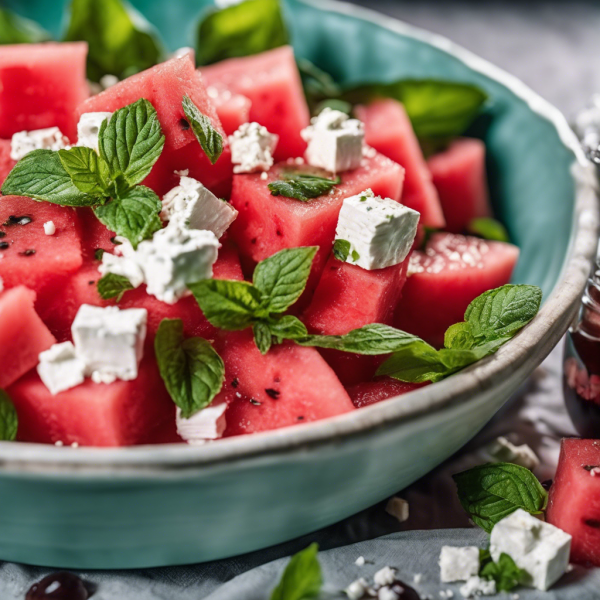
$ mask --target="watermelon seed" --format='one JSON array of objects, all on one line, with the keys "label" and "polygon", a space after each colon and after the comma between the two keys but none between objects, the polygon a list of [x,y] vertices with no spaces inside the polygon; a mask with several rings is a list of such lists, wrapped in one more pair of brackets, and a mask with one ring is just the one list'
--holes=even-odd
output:
[{"label": "watermelon seed", "polygon": [[6,226],[21,225],[26,225],[32,222],[32,218],[28,216],[20,216],[10,215],[7,221],[2,225]]},{"label": "watermelon seed", "polygon": [[0,231],[0,238],[2,238],[6,236],[6,232]]},{"label": "watermelon seed", "polygon": [[88,280],[88,284],[91,286],[95,284],[96,282],[94,280],[90,280],[89,282]]},{"label": "watermelon seed", "polygon": [[304,416],[299,416],[298,415],[297,420],[300,421],[304,420]]},{"label": "watermelon seed", "polygon": [[584,519],[584,524],[594,528],[600,528],[600,520],[592,519]]},{"label": "watermelon seed", "polygon": [[0,242],[0,250],[4,250],[9,248],[9,243],[7,242]]},{"label": "watermelon seed", "polygon": [[250,403],[256,406],[261,406],[262,404],[261,402],[256,400],[257,399],[251,398],[250,399]]},{"label": "watermelon seed", "polygon": [[266,388],[268,389],[265,389],[266,394],[273,399],[276,400],[279,398],[281,392],[277,390],[270,388]]},{"label": "watermelon seed", "polygon": [[553,483],[553,479],[549,479],[542,482],[541,483],[542,487],[547,491],[549,491]]},{"label": "watermelon seed", "polygon": [[186,131],[190,129],[190,125],[188,121],[184,118],[181,118],[180,121],[180,126],[182,129],[182,130]]},{"label": "watermelon seed", "polygon": [[121,242],[116,239],[117,236],[114,236],[110,238],[111,243],[113,243],[115,245],[121,245]]},{"label": "watermelon seed", "polygon": [[584,469],[589,472],[595,469],[599,467],[596,465],[584,465],[583,468]]},{"label": "watermelon seed", "polygon": [[237,388],[239,384],[239,382],[238,378],[234,378],[231,383],[231,386],[235,388]]},{"label": "watermelon seed", "polygon": [[27,249],[24,251],[19,253],[20,255],[25,256],[31,256],[35,254],[36,253],[35,249]]}]

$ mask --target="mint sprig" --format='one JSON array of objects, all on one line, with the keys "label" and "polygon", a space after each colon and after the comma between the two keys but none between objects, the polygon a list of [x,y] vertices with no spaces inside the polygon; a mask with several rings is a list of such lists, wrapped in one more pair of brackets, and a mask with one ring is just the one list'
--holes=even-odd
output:
[{"label": "mint sprig", "polygon": [[125,276],[112,273],[108,273],[99,279],[97,286],[98,293],[102,299],[106,300],[116,298],[117,304],[121,299],[125,292],[135,288]]},{"label": "mint sprig", "polygon": [[285,569],[280,581],[270,596],[270,600],[305,600],[316,597],[320,592],[323,582],[322,571],[317,557],[319,548],[318,544],[314,543],[307,548],[299,552],[292,557]]},{"label": "mint sprig", "polygon": [[334,243],[332,252],[335,258],[343,262],[346,262],[351,250],[351,245],[349,241],[342,239],[336,239]]},{"label": "mint sprig", "polygon": [[495,219],[485,217],[487,218],[476,218],[471,220],[468,225],[467,228],[468,233],[481,237],[488,240],[507,242],[511,242],[507,231],[503,224]]},{"label": "mint sprig", "polygon": [[482,578],[496,581],[496,591],[511,591],[525,578],[527,574],[525,570],[519,568],[511,557],[505,553],[502,552],[497,562],[494,562],[488,550],[480,551],[480,565],[479,576]]},{"label": "mint sprig", "polygon": [[18,419],[16,410],[7,393],[0,389],[0,441],[13,441],[16,439],[18,426]]},{"label": "mint sprig", "polygon": [[273,196],[282,196],[299,200],[305,202],[328,193],[337,185],[341,183],[341,179],[337,177],[330,179],[311,174],[299,172],[293,172],[291,173],[284,173],[282,179],[271,182],[267,186]]},{"label": "mint sprig", "polygon": [[215,164],[223,152],[223,137],[214,127],[208,117],[202,113],[190,98],[187,95],[183,97],[182,105],[184,113],[197,140],[201,146],[204,152],[209,159],[211,164]]},{"label": "mint sprig", "polygon": [[58,151],[58,156],[63,167],[75,187],[82,192],[96,198],[103,198],[111,196],[111,180],[108,165],[95,151],[87,147],[74,147],[67,150],[63,149]]}]

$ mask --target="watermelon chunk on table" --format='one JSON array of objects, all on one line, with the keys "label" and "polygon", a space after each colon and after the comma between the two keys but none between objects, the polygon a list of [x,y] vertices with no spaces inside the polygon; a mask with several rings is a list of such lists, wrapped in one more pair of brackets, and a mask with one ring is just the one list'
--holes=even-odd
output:
[{"label": "watermelon chunk on table", "polygon": [[433,228],[443,229],[445,224],[444,214],[426,162],[408,116],[402,104],[394,99],[382,99],[365,106],[357,106],[355,110],[357,117],[365,123],[365,142],[381,153],[404,167],[406,172],[403,192],[401,202],[421,214],[420,224]]},{"label": "watermelon chunk on table", "polygon": [[445,150],[429,158],[427,163],[440,199],[446,222],[446,230],[457,233],[464,233],[472,219],[492,216],[488,195],[488,190],[485,166],[485,144],[480,140],[472,138],[462,138],[455,141]]},{"label": "watermelon chunk on table", "polygon": [[118,380],[110,384],[97,384],[88,379],[82,384],[53,396],[34,370],[9,387],[7,391],[16,408],[19,420],[18,440],[26,442],[76,444],[83,446],[123,446],[179,440],[175,428],[175,407],[163,383],[153,356],[146,356],[140,364],[138,378],[130,381]]},{"label": "watermelon chunk on table", "polygon": [[0,46],[0,138],[11,138],[14,133],[25,130],[32,130],[56,126],[72,141],[76,141],[76,107],[89,96],[89,88],[86,78],[87,43],[80,42],[70,43],[47,43],[10,45]]},{"label": "watermelon chunk on table", "polygon": [[38,364],[38,355],[52,346],[56,340],[36,312],[34,308],[35,292],[23,286],[18,286],[0,293],[0,389],[5,388]]},{"label": "watermelon chunk on table", "polygon": [[[188,169],[191,175],[217,194],[221,194],[229,189],[232,172],[231,158],[228,143],[214,106],[208,95],[189,53],[167,61],[128,78],[80,104],[77,109],[77,117],[86,112],[112,112],[142,98],[149,100],[156,110],[165,136],[165,144],[162,154],[144,183],[161,195],[178,184],[179,178],[173,171]],[[181,101],[186,94],[203,114],[208,117],[214,127],[224,138],[224,149],[219,159],[212,165],[196,138],[185,117]]]},{"label": "watermelon chunk on table", "polygon": [[10,156],[11,150],[11,141],[9,140],[0,139],[0,188],[4,182],[4,181],[16,163]]},{"label": "watermelon chunk on table", "polygon": [[231,135],[244,123],[249,122],[251,103],[250,99],[243,95],[232,92],[221,84],[216,84],[207,87],[207,92],[215,107],[218,116],[227,135]]},{"label": "watermelon chunk on table", "polygon": [[276,160],[302,156],[307,147],[299,132],[309,125],[310,116],[294,56],[293,49],[289,45],[246,57],[229,59],[200,69],[207,86],[219,85],[233,92],[247,97],[251,102],[249,120],[265,126],[270,132],[279,135],[279,141],[275,153]]},{"label": "watermelon chunk on table", "polygon": [[410,261],[407,280],[402,292],[402,297],[396,310],[394,323],[397,328],[419,336],[435,346],[442,346],[445,330],[452,324],[463,321],[465,311],[470,302],[485,291],[509,283],[520,250],[512,244],[482,240],[478,238],[449,233],[437,233],[432,236],[424,251],[413,251]]},{"label": "watermelon chunk on table", "polygon": [[347,391],[351,398],[356,408],[368,406],[390,398],[404,394],[429,384],[425,383],[419,384],[402,382],[390,377],[379,377],[373,381],[364,382],[348,387]]}]

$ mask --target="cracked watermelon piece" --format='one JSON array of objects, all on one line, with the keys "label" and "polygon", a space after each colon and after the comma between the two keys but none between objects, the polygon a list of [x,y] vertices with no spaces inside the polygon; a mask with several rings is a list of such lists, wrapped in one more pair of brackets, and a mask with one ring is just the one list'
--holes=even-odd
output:
[{"label": "cracked watermelon piece", "polygon": [[117,381],[108,385],[93,383],[89,378],[82,384],[53,396],[34,370],[7,389],[8,393],[16,408],[19,420],[18,440],[26,442],[47,443],[61,442],[66,445],[76,443],[82,446],[124,446],[171,441],[179,441],[175,428],[175,407],[165,387],[153,356],[146,356],[140,364],[138,378],[131,381]]},{"label": "cracked watermelon piece", "polygon": [[6,140],[0,139],[0,188],[4,182],[4,181],[16,163],[10,156],[11,148],[11,140]]},{"label": "cracked watermelon piece", "polygon": [[251,102],[247,97],[232,92],[221,84],[207,86],[207,92],[213,103],[224,130],[227,135],[231,135],[244,123],[249,122]]},{"label": "cracked watermelon piece", "polygon": [[561,449],[557,472],[550,491],[546,520],[572,536],[570,561],[579,564],[600,566],[600,440],[590,439],[563,439]]},{"label": "cracked watermelon piece", "polygon": [[32,130],[56,126],[72,141],[76,141],[76,107],[89,96],[89,88],[86,77],[87,42],[61,43],[47,43],[0,46],[0,138],[11,138],[14,133],[25,130]]},{"label": "cracked watermelon piece", "polygon": [[440,347],[443,343],[444,333],[449,326],[464,320],[464,313],[470,302],[485,291],[509,283],[519,255],[519,249],[512,244],[482,240],[478,238],[448,233],[437,233],[432,236],[424,251],[413,251],[410,261],[407,280],[402,292],[402,296],[395,313],[395,327],[419,336],[434,346]]},{"label": "cracked watermelon piece", "polygon": [[[80,104],[77,110],[77,117],[86,112],[112,112],[142,98],[149,100],[157,111],[165,138],[165,146],[159,159],[144,182],[161,196],[179,183],[179,178],[173,171],[188,169],[190,176],[199,180],[216,194],[221,195],[229,189],[232,172],[231,158],[228,143],[218,116],[189,54],[185,54],[167,61],[128,78]],[[224,136],[224,151],[213,166],[198,142],[185,117],[182,106],[182,100],[185,95],[189,96],[201,112],[209,118],[214,128]]]},{"label": "cracked watermelon piece", "polygon": [[284,46],[255,55],[239,58],[232,58],[200,69],[207,86],[220,85],[230,91],[247,97],[251,102],[249,120],[263,125],[272,133],[279,135],[279,140],[274,156],[277,161],[292,157],[302,156],[306,149],[306,144],[299,132],[309,125],[310,116],[294,56],[293,49],[289,46]]},{"label": "cracked watermelon piece", "polygon": [[251,330],[226,334],[219,350],[226,367],[226,380],[221,396],[230,404],[225,414],[227,425],[224,437],[272,430],[293,425],[315,421],[349,412],[354,409],[352,402],[335,374],[315,349],[302,347],[287,341],[272,348],[265,356],[255,346]]},{"label": "cracked watermelon piece", "polygon": [[0,389],[5,388],[38,364],[38,355],[52,346],[56,340],[42,321],[34,309],[35,292],[23,286],[18,286],[0,293]]},{"label": "cracked watermelon piece", "polygon": [[356,107],[356,116],[365,123],[365,142],[379,152],[404,167],[406,173],[403,193],[401,199],[402,203],[422,214],[420,224],[433,228],[443,229],[445,224],[444,214],[426,162],[408,116],[402,104],[396,100],[386,99],[376,101],[369,105]]},{"label": "cracked watermelon piece", "polygon": [[401,382],[390,377],[380,377],[373,381],[365,382],[348,387],[347,391],[351,398],[356,408],[368,406],[390,398],[404,394],[429,384],[424,382],[420,384]]},{"label": "cracked watermelon piece", "polygon": [[446,230],[457,233],[461,233],[467,230],[469,224],[472,219],[492,216],[489,200],[485,166],[485,144],[480,140],[469,138],[463,138],[455,141],[444,151],[429,158],[428,166],[438,193],[446,221]]}]

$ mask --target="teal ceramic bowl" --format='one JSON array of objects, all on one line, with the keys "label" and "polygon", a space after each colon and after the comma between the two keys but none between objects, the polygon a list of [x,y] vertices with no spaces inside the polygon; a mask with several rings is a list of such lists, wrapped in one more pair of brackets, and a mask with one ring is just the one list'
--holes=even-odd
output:
[{"label": "teal ceramic bowl", "polygon": [[[323,0],[289,0],[286,7],[296,50],[344,81],[406,77],[434,77],[472,82],[484,87],[493,101],[493,119],[484,136],[490,156],[490,176],[495,206],[522,252],[514,280],[542,286],[546,302],[534,321],[494,356],[445,381],[359,411],[317,423],[195,447],[180,445],[118,449],[70,449],[27,444],[0,443],[0,559],[58,567],[85,568],[133,568],[207,561],[258,549],[314,531],[368,507],[410,484],[455,452],[478,432],[557,343],[575,315],[594,252],[598,221],[594,179],[563,116],[516,79],[442,38],[362,9]],[[174,46],[182,44],[180,24],[193,22],[198,9],[198,1],[173,0],[136,3],[154,23],[163,23],[165,37]],[[24,10],[53,27],[61,10],[42,0],[29,0]]]}]

